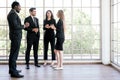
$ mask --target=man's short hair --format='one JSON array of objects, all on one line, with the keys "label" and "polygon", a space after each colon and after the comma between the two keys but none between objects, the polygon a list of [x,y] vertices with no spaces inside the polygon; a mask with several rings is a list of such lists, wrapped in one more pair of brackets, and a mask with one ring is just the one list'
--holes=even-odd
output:
[{"label": "man's short hair", "polygon": [[19,2],[15,1],[14,1],[11,6],[13,10],[15,7],[15,6],[19,6],[20,5]]},{"label": "man's short hair", "polygon": [[32,12],[34,10],[36,10],[36,8],[30,8],[29,11]]}]

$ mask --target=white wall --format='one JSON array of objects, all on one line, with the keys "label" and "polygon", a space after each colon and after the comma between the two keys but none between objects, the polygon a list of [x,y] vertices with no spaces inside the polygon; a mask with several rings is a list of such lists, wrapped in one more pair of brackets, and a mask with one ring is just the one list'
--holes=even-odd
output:
[{"label": "white wall", "polygon": [[101,18],[102,16],[102,21],[101,19],[102,25],[102,63],[106,65],[110,64],[110,0],[100,0],[103,2],[101,4],[102,8],[101,6],[102,13]]}]

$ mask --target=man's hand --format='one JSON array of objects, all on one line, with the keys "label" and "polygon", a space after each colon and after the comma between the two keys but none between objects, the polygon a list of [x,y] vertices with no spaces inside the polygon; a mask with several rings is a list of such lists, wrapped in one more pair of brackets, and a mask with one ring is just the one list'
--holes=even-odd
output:
[{"label": "man's hand", "polygon": [[30,25],[27,21],[24,25],[24,28],[28,28]]},{"label": "man's hand", "polygon": [[31,30],[34,31],[36,34],[38,32],[38,28],[35,28]]}]

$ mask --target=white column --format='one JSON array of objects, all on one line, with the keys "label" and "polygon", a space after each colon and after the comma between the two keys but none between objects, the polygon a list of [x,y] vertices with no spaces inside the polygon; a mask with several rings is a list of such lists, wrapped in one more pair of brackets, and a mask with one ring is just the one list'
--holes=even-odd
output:
[{"label": "white column", "polygon": [[102,22],[102,63],[106,65],[110,64],[110,0],[100,0],[102,1],[101,5],[102,15],[101,14],[102,20],[101,19]]}]

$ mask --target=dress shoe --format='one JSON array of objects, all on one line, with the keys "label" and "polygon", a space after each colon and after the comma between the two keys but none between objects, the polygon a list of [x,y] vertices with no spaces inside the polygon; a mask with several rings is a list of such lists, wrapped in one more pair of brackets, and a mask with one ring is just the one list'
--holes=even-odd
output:
[{"label": "dress shoe", "polygon": [[54,62],[53,60],[50,66],[52,66],[50,67],[54,66]]},{"label": "dress shoe", "polygon": [[57,70],[62,70],[64,68],[62,67],[57,67],[53,69]]},{"label": "dress shoe", "polygon": [[11,77],[18,78],[23,78],[24,76],[25,75],[15,74],[11,74]]},{"label": "dress shoe", "polygon": [[27,66],[26,64],[26,69],[30,69],[28,64]]},{"label": "dress shoe", "polygon": [[55,68],[58,67],[56,66],[58,65],[54,65],[50,67]]},{"label": "dress shoe", "polygon": [[[22,70],[17,70],[17,74],[18,73],[22,72]],[[9,74],[12,74],[12,71],[9,71]]]},{"label": "dress shoe", "polygon": [[41,66],[37,64],[34,66],[39,67]]},{"label": "dress shoe", "polygon": [[17,70],[18,73],[22,72],[22,70]]},{"label": "dress shoe", "polygon": [[47,62],[46,61],[43,65],[43,66],[47,66]]}]

